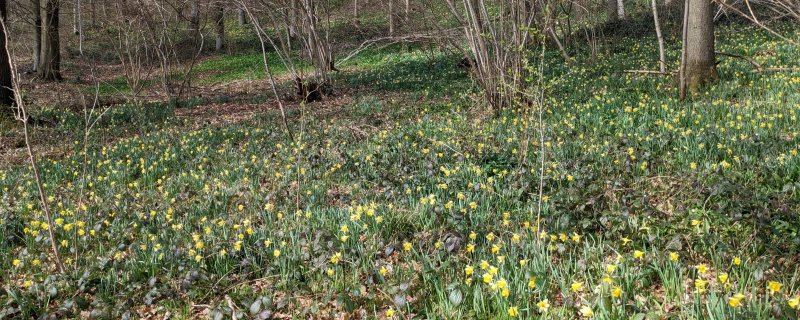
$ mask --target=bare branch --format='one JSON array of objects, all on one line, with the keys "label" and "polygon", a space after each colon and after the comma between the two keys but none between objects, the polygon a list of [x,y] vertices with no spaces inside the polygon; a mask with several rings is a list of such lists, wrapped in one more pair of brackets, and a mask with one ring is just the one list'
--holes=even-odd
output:
[{"label": "bare branch", "polygon": [[[48,225],[47,229],[52,251],[53,257],[59,272],[64,273],[65,271],[56,242],[54,231],[54,225],[44,193],[44,189],[41,180],[37,167],[37,162],[33,152],[29,135],[28,123],[29,117],[19,90],[19,83],[17,71],[10,52],[7,45],[5,49],[8,58],[11,71],[13,88],[11,88],[14,93],[15,99],[15,106],[16,110],[15,119],[19,121],[23,124],[23,133],[30,164],[33,172],[34,178],[39,194],[40,203]],[[3,30],[8,30],[4,21],[0,19]],[[7,32],[4,31],[5,43],[8,43],[8,39]]]}]

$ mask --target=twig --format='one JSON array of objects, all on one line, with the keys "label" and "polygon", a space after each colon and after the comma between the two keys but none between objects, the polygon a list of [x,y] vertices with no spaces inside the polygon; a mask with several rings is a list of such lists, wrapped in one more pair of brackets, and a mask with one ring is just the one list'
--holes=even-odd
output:
[{"label": "twig", "polygon": [[381,38],[370,39],[363,42],[358,47],[343,58],[337,61],[340,63],[347,61],[367,49],[378,43],[386,41],[386,43],[381,46],[382,48],[397,43],[409,43],[426,40],[434,40],[449,34],[447,31],[451,31],[452,29],[440,31],[441,35],[415,34],[402,36],[380,37]]},{"label": "twig", "polygon": [[225,299],[227,305],[231,310],[231,318],[234,320],[238,320],[237,314],[236,313],[236,309],[230,297],[231,296],[225,295],[224,299]]},{"label": "twig", "polygon": [[[91,109],[87,111],[85,99],[82,95],[81,99],[84,105],[84,130],[83,149],[82,178],[80,190],[80,195],[78,201],[78,207],[82,208],[84,204],[85,188],[87,183],[88,159],[88,150],[89,138],[92,130],[102,116],[106,114],[111,108],[110,106],[106,106],[97,116],[93,118],[93,115],[96,107],[98,107],[99,95],[99,83],[97,83],[95,89],[95,95]],[[73,238],[75,249],[75,261],[79,259],[78,233],[74,233],[74,238]],[[92,73],[94,73],[94,68],[92,68]],[[76,275],[78,271],[76,267]]]},{"label": "twig", "polygon": [[[537,118],[539,133],[539,152],[540,159],[538,192],[537,215],[536,223],[537,227],[536,234],[541,233],[541,217],[543,209],[544,184],[545,166],[545,157],[546,153],[545,144],[545,132],[543,116],[544,116],[544,94],[545,90],[544,85],[544,72],[545,64],[546,42],[546,38],[542,35],[540,46],[541,45],[538,83],[537,84],[539,91],[539,98],[537,102],[538,108],[538,120]],[[537,236],[537,246],[541,249],[542,243],[541,238]]]},{"label": "twig", "polygon": [[[266,42],[264,39],[265,32],[257,19],[245,4],[243,1],[239,1],[241,5],[247,13],[251,20],[261,45],[263,64],[266,72],[270,81],[271,88],[279,107],[285,130],[290,140],[294,142],[294,137],[288,123],[287,117],[285,111],[284,106],[277,91],[277,85],[269,66],[266,46]],[[276,51],[279,48],[275,47]]]},{"label": "twig", "polygon": [[746,19],[752,22],[761,28],[778,37],[783,40],[788,42],[796,46],[800,44],[791,39],[787,38],[758,21],[758,19],[754,16],[750,16],[736,8],[724,2],[725,1],[713,0],[718,4],[732,10]]},{"label": "twig", "polygon": [[[12,56],[6,44],[4,49],[7,55],[9,64],[11,70],[12,84],[12,90],[14,94],[16,109],[15,119],[22,122],[25,143],[30,163],[33,173],[43,211],[48,225],[47,229],[50,240],[51,247],[53,251],[54,259],[59,272],[63,274],[65,270],[60,258],[60,254],[57,246],[53,228],[53,222],[44,193],[43,188],[30,142],[28,124],[29,117],[25,108],[22,97],[19,91],[19,83],[18,76],[15,65],[13,61]],[[8,32],[3,32],[5,43],[8,44]],[[3,30],[8,30],[4,21],[0,19]]]}]

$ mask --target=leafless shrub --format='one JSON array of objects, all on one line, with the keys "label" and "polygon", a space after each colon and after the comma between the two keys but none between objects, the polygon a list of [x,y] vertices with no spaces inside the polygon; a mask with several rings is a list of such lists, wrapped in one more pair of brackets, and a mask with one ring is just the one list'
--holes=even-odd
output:
[{"label": "leafless shrub", "polygon": [[548,1],[542,3],[531,0],[501,0],[488,2],[483,0],[445,0],[452,15],[456,18],[463,30],[464,36],[473,60],[472,67],[474,78],[483,89],[486,101],[496,110],[511,106],[518,95],[514,93],[527,85],[529,80],[524,66],[525,60],[525,50],[536,42],[537,36],[545,32],[554,35]]}]

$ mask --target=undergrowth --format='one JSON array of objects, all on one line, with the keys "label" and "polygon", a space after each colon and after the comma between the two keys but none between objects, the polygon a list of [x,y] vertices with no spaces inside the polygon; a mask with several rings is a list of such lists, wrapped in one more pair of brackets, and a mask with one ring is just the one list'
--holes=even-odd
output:
[{"label": "undergrowth", "polygon": [[[600,57],[589,63],[564,67],[557,52],[548,52],[544,155],[534,138],[523,158],[522,131],[536,120],[511,109],[495,117],[472,105],[473,89],[465,73],[455,68],[456,57],[413,50],[354,61],[359,70],[337,75],[357,92],[353,104],[324,115],[311,104],[289,112],[297,141],[289,141],[274,111],[244,122],[193,129],[169,123],[170,113],[145,115],[163,124],[103,145],[100,141],[89,146],[88,174],[84,175],[80,142],[73,145],[72,156],[40,162],[47,197],[55,216],[56,238],[69,272],[56,274],[30,170],[22,165],[0,170],[0,249],[3,285],[1,314],[11,317],[120,318],[170,314],[179,318],[231,316],[258,318],[334,318],[344,313],[372,318],[547,318],[656,319],[685,318],[776,319],[797,318],[799,289],[797,265],[800,246],[798,128],[800,73],[752,73],[746,61],[721,59],[721,81],[690,102],[679,102],[673,80],[624,74],[622,70],[654,67],[655,43],[622,39],[613,57]],[[799,52],[762,32],[746,34],[733,27],[720,30],[718,49],[752,55],[765,66],[792,66]],[[227,57],[197,68],[251,69],[249,58]],[[142,120],[122,109],[109,115],[104,125],[111,127]],[[544,174],[544,198],[538,199],[538,180]],[[218,81],[228,81],[244,73],[226,72]],[[670,61],[676,61],[677,43],[670,43]],[[541,222],[535,216],[540,200],[544,204]],[[545,155],[544,173],[536,164]]]}]

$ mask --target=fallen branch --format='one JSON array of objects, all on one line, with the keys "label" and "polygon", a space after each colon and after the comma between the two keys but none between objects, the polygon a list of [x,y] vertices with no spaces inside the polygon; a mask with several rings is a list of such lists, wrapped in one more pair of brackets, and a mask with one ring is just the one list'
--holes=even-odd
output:
[{"label": "fallen branch", "polygon": [[623,71],[624,73],[635,74],[652,75],[669,76],[674,75],[674,72],[662,71],[664,72],[657,70],[625,70]]},{"label": "fallen branch", "polygon": [[771,72],[800,72],[800,68],[787,68],[783,67],[769,68],[764,67],[753,59],[749,57],[737,54],[724,52],[715,52],[715,54],[720,55],[741,59],[746,61],[752,65],[755,70],[751,71],[756,73]]},{"label": "fallen branch", "polygon": [[766,68],[761,72],[800,72],[800,68]]},{"label": "fallen branch", "polygon": [[755,68],[757,72],[762,72],[764,69],[761,65],[751,58],[737,54],[724,52],[718,52],[718,51],[714,54],[721,55],[736,58],[738,58],[744,60],[748,62]]},{"label": "fallen branch", "polygon": [[225,295],[224,299],[225,299],[227,305],[231,311],[231,318],[234,320],[238,320],[236,308],[230,297],[231,296]]}]

